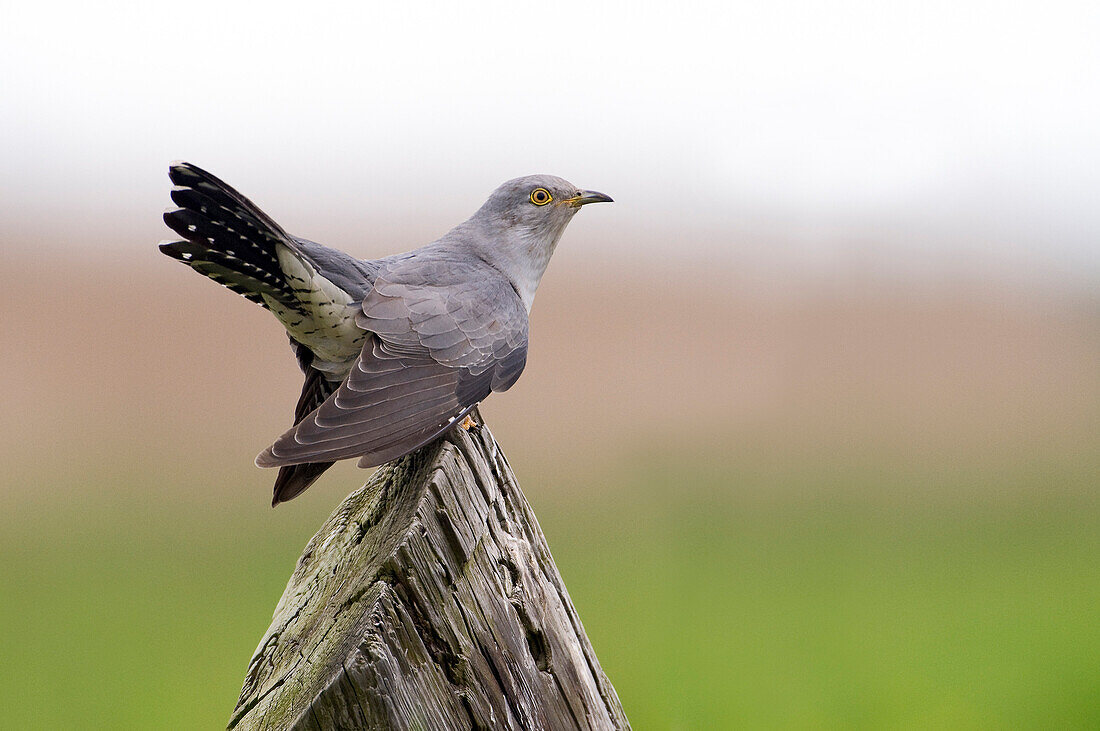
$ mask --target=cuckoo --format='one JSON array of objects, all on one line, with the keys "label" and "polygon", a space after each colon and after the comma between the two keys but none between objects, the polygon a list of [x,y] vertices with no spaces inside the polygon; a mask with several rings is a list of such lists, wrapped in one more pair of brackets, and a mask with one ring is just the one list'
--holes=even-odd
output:
[{"label": "cuckoo", "polygon": [[290,234],[245,197],[213,175],[187,162],[170,165],[174,208],[164,214],[165,223],[182,239],[161,243],[160,251],[270,311],[284,326],[305,380],[294,414],[294,425],[256,458],[258,467],[278,467],[272,505],[297,497],[337,460],[358,458],[360,467],[372,467],[396,459],[430,442],[454,425],[469,425],[468,413],[492,392],[510,389],[525,367],[528,345],[528,317],[538,285],[565,228],[582,205],[613,200],[602,193],[581,189],[559,177],[541,174],[517,178],[501,184],[474,214],[435,241],[412,251],[373,260],[360,260],[345,253]]}]

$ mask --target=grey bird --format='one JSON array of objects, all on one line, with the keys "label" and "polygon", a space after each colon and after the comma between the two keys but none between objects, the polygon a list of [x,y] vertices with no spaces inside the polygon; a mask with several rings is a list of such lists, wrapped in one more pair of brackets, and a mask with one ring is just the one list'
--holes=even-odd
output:
[{"label": "grey bird", "polygon": [[256,458],[258,467],[279,467],[272,505],[297,497],[337,460],[358,458],[360,467],[376,466],[402,456],[434,440],[456,424],[493,391],[505,391],[515,383],[526,364],[529,314],[537,288],[565,227],[583,205],[613,200],[550,175],[530,175],[504,182],[472,216],[435,241],[413,251],[374,260],[359,260],[345,253],[290,234],[245,197],[213,175],[187,162],[170,165],[171,197],[178,207],[163,214],[165,223],[183,239],[160,243],[160,251],[272,312],[285,327],[305,380],[294,414],[294,425]]}]

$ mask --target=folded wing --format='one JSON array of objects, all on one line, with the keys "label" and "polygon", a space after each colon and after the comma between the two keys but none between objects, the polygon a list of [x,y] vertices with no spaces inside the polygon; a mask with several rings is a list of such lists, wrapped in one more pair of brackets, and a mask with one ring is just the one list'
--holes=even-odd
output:
[{"label": "folded wing", "polygon": [[373,289],[364,300],[355,322],[370,334],[360,356],[340,388],[257,458],[258,466],[271,467],[360,457],[361,466],[374,466],[397,458],[436,438],[492,391],[506,391],[518,378],[526,362],[528,326],[526,310],[511,284],[496,270],[480,262],[469,262],[460,256],[437,252],[388,262],[379,273]]}]

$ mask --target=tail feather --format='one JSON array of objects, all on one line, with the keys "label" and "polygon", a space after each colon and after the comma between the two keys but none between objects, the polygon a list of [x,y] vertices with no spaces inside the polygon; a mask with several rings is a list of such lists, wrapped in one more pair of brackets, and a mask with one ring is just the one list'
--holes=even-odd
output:
[{"label": "tail feather", "polygon": [[225,209],[241,211],[250,215],[280,239],[289,239],[288,234],[272,219],[251,201],[216,176],[192,164],[180,161],[170,164],[169,176],[173,184],[181,188],[190,188],[204,193]]},{"label": "tail feather", "polygon": [[206,218],[228,247],[238,244],[233,255],[265,272],[280,272],[280,265],[274,247],[285,242],[248,212],[239,208],[228,208],[196,189],[177,187],[170,194],[175,203],[194,217]]},{"label": "tail feather", "polygon": [[[287,308],[301,312],[302,305],[280,263],[280,246],[300,257],[304,256],[299,244],[257,206],[217,177],[191,164],[181,162],[170,165],[169,176],[175,186],[170,195],[179,208],[164,213],[164,222],[183,239],[161,243],[159,248],[165,254],[256,303],[269,308],[269,297]],[[339,385],[328,381],[326,375],[312,366],[314,355],[307,347],[291,337],[291,341],[306,379],[295,413],[296,424],[328,397]],[[291,465],[281,468],[274,485],[272,506],[291,499],[308,489],[334,462],[318,462]]]},{"label": "tail feather", "polygon": [[180,208],[164,213],[164,222],[184,240],[161,243],[162,252],[253,301],[265,306],[264,294],[292,308],[299,308],[299,303],[279,264],[277,246],[295,247],[293,241],[280,227],[257,207],[221,180],[188,163],[177,163],[170,166],[170,177],[177,187],[170,194]]}]

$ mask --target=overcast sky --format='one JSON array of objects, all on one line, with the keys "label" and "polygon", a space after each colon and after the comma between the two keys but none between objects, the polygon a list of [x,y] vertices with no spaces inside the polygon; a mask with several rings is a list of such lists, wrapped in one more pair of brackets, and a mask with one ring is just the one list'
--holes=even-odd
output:
[{"label": "overcast sky", "polygon": [[[7,247],[15,230],[52,245],[76,246],[92,221],[97,242],[116,231],[123,248],[162,236],[157,217],[167,203],[165,164],[181,157],[208,168],[252,196],[295,232],[352,248],[354,224],[382,222],[416,240],[468,215],[499,181],[530,172],[551,172],[614,195],[620,203],[591,220],[589,233],[646,235],[650,254],[725,255],[766,237],[794,258],[825,259],[857,240],[911,257],[973,255],[1100,274],[1100,5],[1094,2],[582,3],[385,4],[355,3],[22,3],[6,6],[0,32],[0,209]],[[385,254],[396,247],[368,241],[356,254]]]}]

